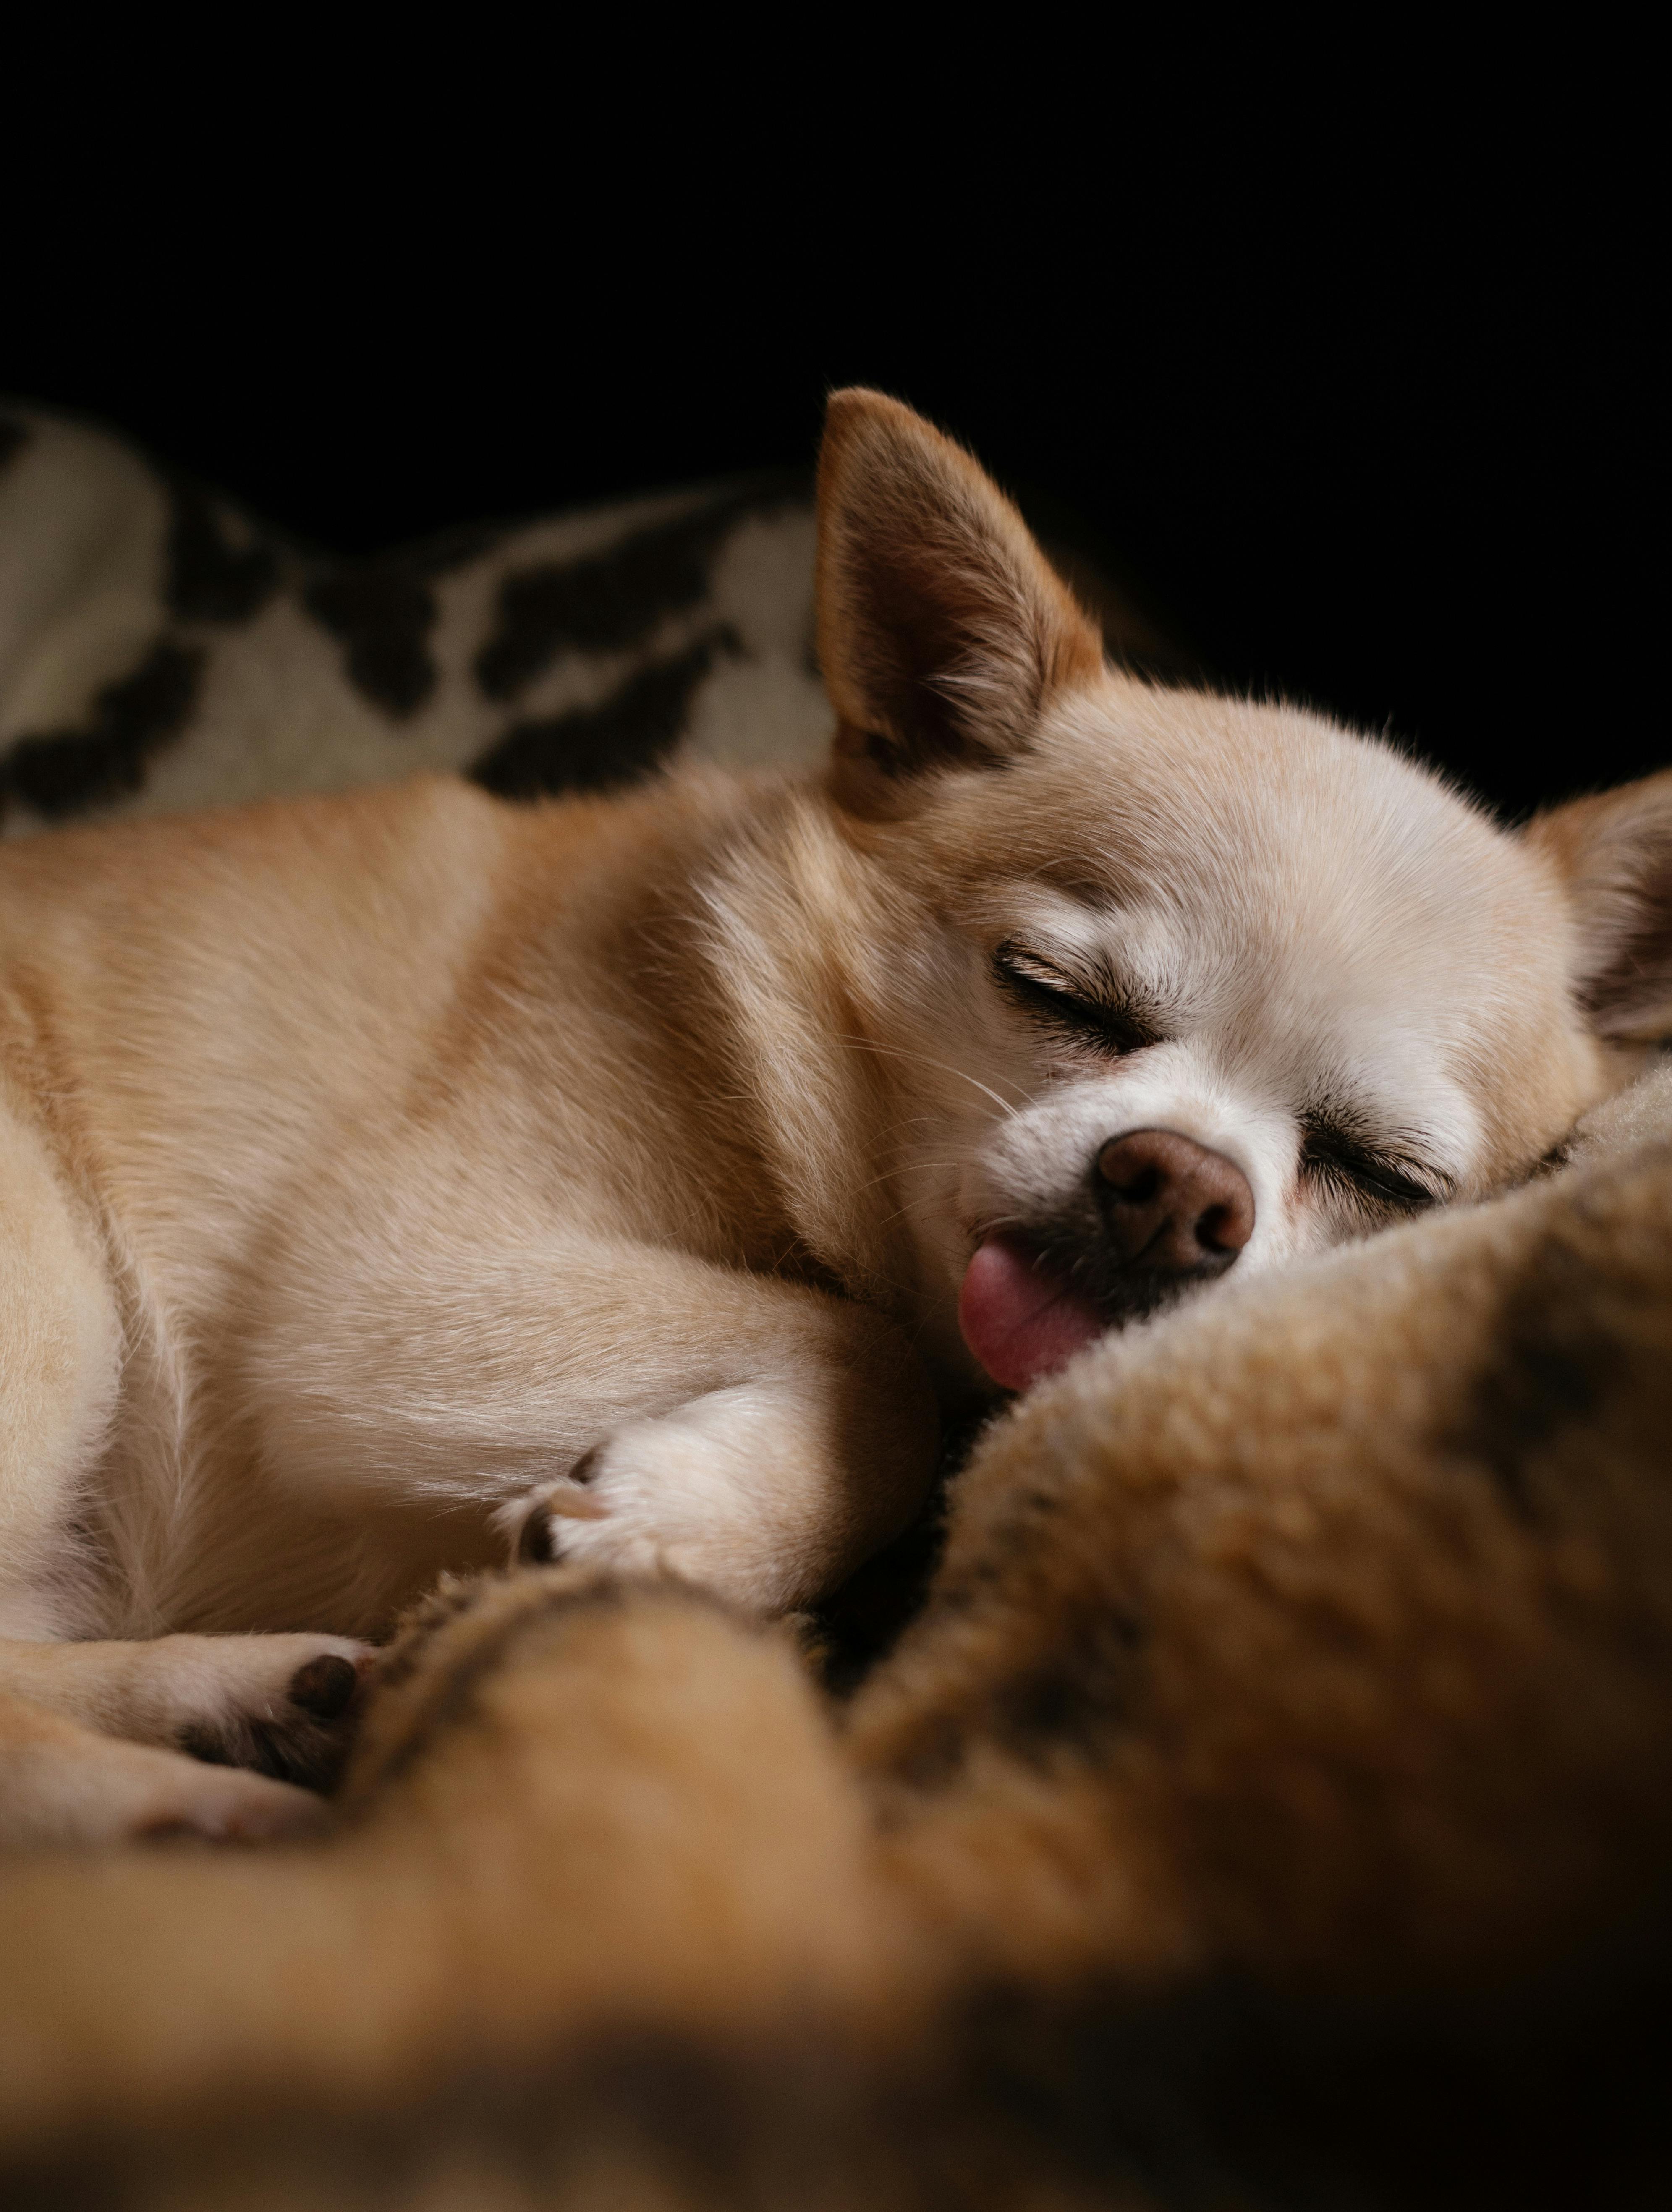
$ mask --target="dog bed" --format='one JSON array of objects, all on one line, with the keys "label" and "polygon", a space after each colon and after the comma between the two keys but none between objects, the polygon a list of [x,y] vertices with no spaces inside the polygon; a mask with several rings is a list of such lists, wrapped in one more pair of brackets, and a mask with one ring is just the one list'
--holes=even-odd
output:
[{"label": "dog bed", "polygon": [[[0,1870],[0,2151],[10,2203],[180,2207],[1110,2208],[1650,2204],[1663,2196],[1672,1746],[1672,1078],[1657,1073],[1581,1129],[1566,1166],[1500,1202],[1427,1219],[1103,1342],[993,1424],[947,1490],[943,1548],[913,1618],[907,1562],[826,1620],[767,1630],[690,1591],[543,1570],[444,1585],[388,1653],[326,1841],[242,1855],[185,1847],[9,1861]],[[21,747],[94,733],[119,673],[18,735],[14,706],[78,633],[69,580],[47,619],[46,587],[1,660],[15,831],[53,817]],[[288,606],[299,699],[331,695],[353,727],[350,657],[307,611],[307,557],[278,547],[269,611],[223,634],[174,612],[155,635],[234,660]],[[228,795],[265,742],[251,718],[182,720],[171,742],[204,767],[194,796]],[[459,641],[428,712],[462,734],[483,639],[438,612],[432,635]],[[738,670],[812,682],[737,602]],[[166,805],[158,751],[137,785],[86,802],[142,811]],[[701,745],[714,660],[665,743]],[[481,614],[512,571],[503,545],[475,553]],[[657,634],[672,656],[703,634],[698,593]],[[715,548],[806,514],[738,509]],[[642,636],[608,664],[618,687],[653,665]],[[578,687],[605,664],[580,647],[556,659]],[[92,526],[53,573],[98,568]],[[223,525],[234,554],[271,543]],[[7,576],[34,573],[15,538]]]}]

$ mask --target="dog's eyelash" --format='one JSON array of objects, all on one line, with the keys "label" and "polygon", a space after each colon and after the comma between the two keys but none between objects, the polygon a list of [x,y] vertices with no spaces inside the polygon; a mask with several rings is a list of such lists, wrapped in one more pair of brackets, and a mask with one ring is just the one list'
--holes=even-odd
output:
[{"label": "dog's eyelash", "polygon": [[1442,1203],[1449,1194],[1449,1179],[1423,1164],[1375,1151],[1341,1128],[1313,1119],[1305,1122],[1300,1162],[1303,1173],[1332,1182],[1361,1198],[1367,1196],[1398,1211],[1413,1212]]},{"label": "dog's eyelash", "polygon": [[993,956],[993,972],[1001,988],[1022,1010],[1110,1053],[1123,1056],[1159,1042],[1160,1033],[1151,1018],[1136,1008],[1090,997],[1054,964],[1024,948],[1007,942],[1000,945]]}]

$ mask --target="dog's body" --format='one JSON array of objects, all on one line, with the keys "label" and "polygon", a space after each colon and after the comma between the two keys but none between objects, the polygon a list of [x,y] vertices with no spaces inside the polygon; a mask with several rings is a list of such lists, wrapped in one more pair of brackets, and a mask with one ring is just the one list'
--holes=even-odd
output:
[{"label": "dog's body", "polygon": [[821,484],[820,652],[841,726],[829,777],[737,779],[691,771],[629,798],[518,811],[443,779],[347,797],[34,842],[6,854],[0,884],[0,1789],[10,1771],[15,1833],[286,1826],[313,1802],[278,1783],[196,1765],[159,1746],[250,1757],[304,1777],[351,1687],[356,1647],[441,1569],[522,1553],[682,1572],[752,1607],[786,1608],[827,1589],[915,1514],[933,1462],[934,1405],[1044,1373],[1106,1325],[1438,1200],[1505,1188],[1626,1073],[1667,1012],[1664,781],[1549,817],[1530,840],[1507,837],[1417,769],[1303,713],[1150,690],[1105,668],[1095,633],[974,464],[891,402],[858,393],[834,402]]}]

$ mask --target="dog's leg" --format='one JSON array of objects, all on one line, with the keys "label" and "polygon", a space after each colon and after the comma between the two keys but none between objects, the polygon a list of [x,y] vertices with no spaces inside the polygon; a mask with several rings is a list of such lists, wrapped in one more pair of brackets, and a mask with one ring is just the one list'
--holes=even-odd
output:
[{"label": "dog's leg", "polygon": [[271,1475],[279,1490],[344,1504],[428,1505],[430,1524],[445,1541],[449,1508],[484,1507],[513,1550],[629,1569],[666,1568],[761,1610],[787,1609],[826,1591],[910,1521],[933,1474],[936,1415],[926,1371],[899,1330],[874,1311],[823,1292],[644,1246],[530,1235],[514,1253],[433,1242],[312,1253],[276,1294],[248,1380]]},{"label": "dog's leg", "polygon": [[258,1840],[309,1834],[325,1826],[330,1815],[312,1792],[236,1768],[206,1765],[187,1756],[100,1735],[43,1706],[0,1692],[0,1849],[112,1843],[173,1833],[194,1834],[214,1840]]},{"label": "dog's leg", "polygon": [[[891,1378],[868,1372],[850,1357],[811,1370],[800,1364],[693,1397],[666,1413],[623,1424],[590,1449],[567,1476],[502,1510],[518,1557],[526,1563],[561,1561],[638,1573],[672,1572],[762,1612],[781,1612],[826,1593],[908,1521],[927,1486],[933,1431],[890,1390]],[[854,1460],[868,1474],[891,1476],[885,1496],[860,1494]]]},{"label": "dog's leg", "polygon": [[172,1637],[149,1643],[69,1642],[93,1617],[94,1563],[79,1549],[75,1522],[115,1414],[122,1361],[121,1325],[98,1240],[59,1177],[38,1130],[0,1101],[0,1696],[5,1716],[0,1729],[0,1833],[96,1838],[163,1823],[220,1834],[300,1820],[289,1791],[273,1797],[251,1776],[232,1782],[209,1767],[254,1765],[287,1782],[321,1783],[333,1773],[350,1723],[362,1646],[331,1636]]},{"label": "dog's leg", "polygon": [[94,1233],[59,1179],[43,1138],[0,1094],[0,1637],[55,1636],[79,1626],[86,1575],[79,1571],[72,1530],[78,1491],[102,1446],[115,1412],[122,1361],[122,1334],[114,1297]]},{"label": "dog's leg", "polygon": [[355,1717],[356,1692],[369,1647],[344,1638],[308,1633],[240,1636],[171,1635],[153,1640],[35,1644],[0,1640],[0,1692],[111,1736],[182,1753],[219,1766],[250,1767],[279,1780],[314,1788],[329,1786],[342,1760]]}]

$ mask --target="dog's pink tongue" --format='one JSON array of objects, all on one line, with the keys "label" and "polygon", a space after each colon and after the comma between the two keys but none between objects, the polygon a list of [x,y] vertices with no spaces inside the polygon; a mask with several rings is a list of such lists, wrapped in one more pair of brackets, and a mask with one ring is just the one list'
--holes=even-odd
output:
[{"label": "dog's pink tongue", "polygon": [[961,1288],[958,1316],[966,1345],[993,1380],[1006,1388],[1020,1390],[1064,1364],[1077,1350],[1104,1332],[1104,1323],[1091,1304],[1043,1265],[1024,1246],[998,1236],[981,1244],[970,1261]]}]

